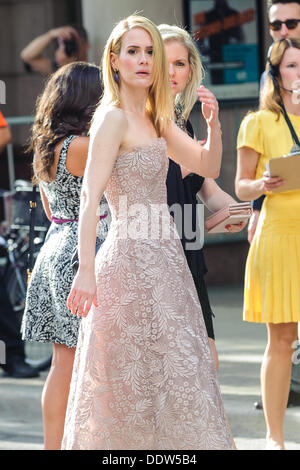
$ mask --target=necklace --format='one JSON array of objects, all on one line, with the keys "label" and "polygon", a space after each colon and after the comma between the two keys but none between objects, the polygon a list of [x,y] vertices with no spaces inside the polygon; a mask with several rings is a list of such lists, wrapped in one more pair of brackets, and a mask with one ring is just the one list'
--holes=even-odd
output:
[{"label": "necklace", "polygon": [[182,115],[183,110],[182,105],[178,104],[176,104],[174,108],[175,118],[175,122],[178,127],[185,132],[186,132],[186,122]]}]

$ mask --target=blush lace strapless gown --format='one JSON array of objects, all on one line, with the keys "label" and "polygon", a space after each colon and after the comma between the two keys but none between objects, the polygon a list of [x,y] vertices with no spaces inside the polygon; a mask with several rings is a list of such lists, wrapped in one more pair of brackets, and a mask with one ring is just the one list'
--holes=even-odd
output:
[{"label": "blush lace strapless gown", "polygon": [[168,211],[165,181],[168,167],[165,139],[159,138],[147,145],[122,154],[117,160],[105,194],[112,212],[112,220],[108,236],[97,255],[96,262],[97,295],[98,307],[93,306],[87,317],[81,322],[67,411],[62,449],[95,449],[99,450],[134,449],[155,450],[233,449],[234,445],[225,415],[215,370],[197,294],[174,223]]}]

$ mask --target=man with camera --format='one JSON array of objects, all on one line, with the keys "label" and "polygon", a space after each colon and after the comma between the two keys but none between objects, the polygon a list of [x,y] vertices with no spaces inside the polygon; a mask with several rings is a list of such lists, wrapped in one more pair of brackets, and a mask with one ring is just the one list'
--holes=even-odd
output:
[{"label": "man with camera", "polygon": [[[27,70],[31,71],[32,70],[45,74],[49,74],[55,71],[62,66],[72,62],[81,61],[88,62],[88,54],[89,44],[87,32],[81,25],[73,25],[65,26],[49,30],[49,31],[31,41],[21,52],[21,58],[25,64]],[[44,50],[54,41],[56,42],[56,47],[54,57],[54,61],[44,55],[43,54]]]}]

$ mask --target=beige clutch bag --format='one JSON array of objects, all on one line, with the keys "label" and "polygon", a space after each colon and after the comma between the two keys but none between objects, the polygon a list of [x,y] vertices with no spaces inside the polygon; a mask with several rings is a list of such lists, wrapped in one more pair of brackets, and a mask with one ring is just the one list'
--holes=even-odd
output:
[{"label": "beige clutch bag", "polygon": [[206,219],[205,224],[208,233],[221,233],[225,232],[229,233],[225,226],[233,224],[239,224],[242,222],[247,222],[251,216],[253,211],[250,202],[241,203],[231,204],[218,211]]}]

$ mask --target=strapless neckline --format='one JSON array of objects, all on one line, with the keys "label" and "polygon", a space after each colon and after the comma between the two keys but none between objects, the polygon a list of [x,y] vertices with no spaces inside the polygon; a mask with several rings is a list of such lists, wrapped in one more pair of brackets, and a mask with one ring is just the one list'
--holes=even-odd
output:
[{"label": "strapless neckline", "polygon": [[134,153],[138,151],[144,150],[150,148],[151,148],[158,143],[163,142],[167,143],[163,137],[156,137],[148,142],[147,144],[141,145],[137,145],[133,146],[131,150],[125,151],[120,154],[117,158],[117,161],[120,157],[124,156],[127,156]]}]

